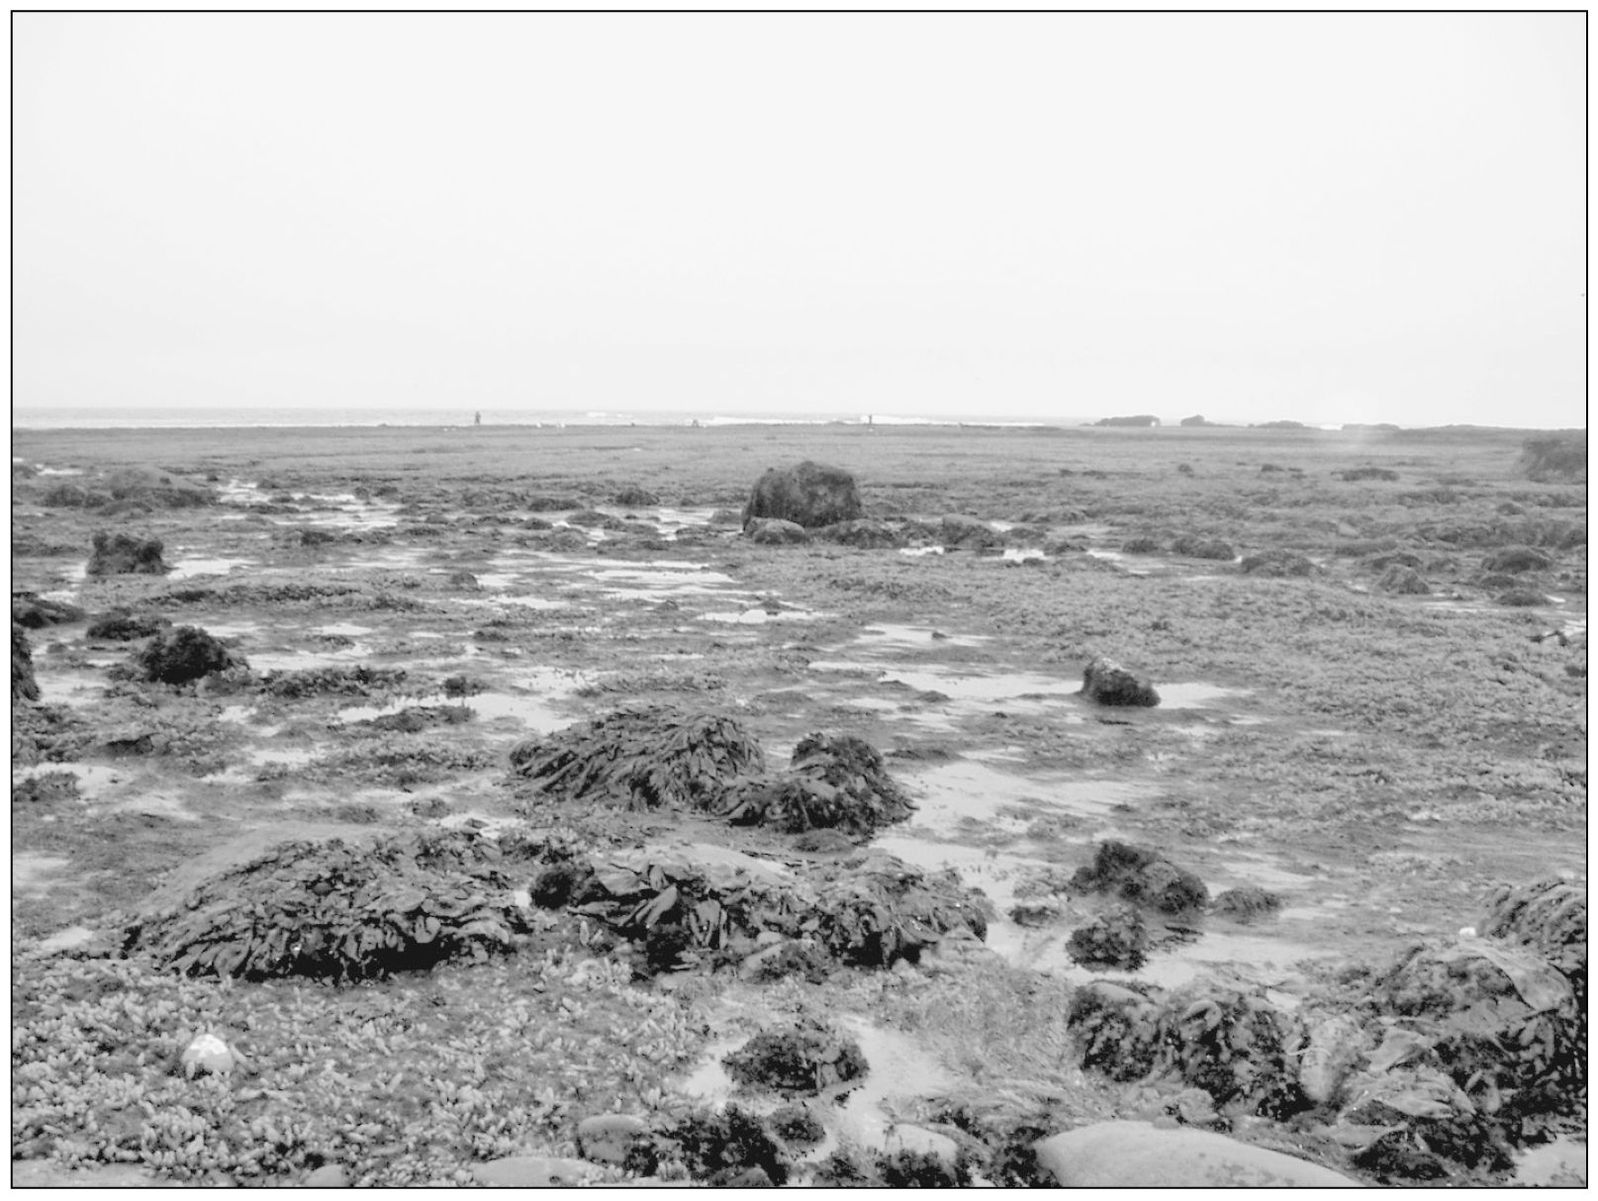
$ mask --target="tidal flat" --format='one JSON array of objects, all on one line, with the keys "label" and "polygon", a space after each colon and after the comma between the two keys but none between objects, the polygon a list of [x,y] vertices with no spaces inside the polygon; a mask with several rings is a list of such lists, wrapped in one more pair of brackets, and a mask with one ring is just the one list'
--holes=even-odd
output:
[{"label": "tidal flat", "polygon": [[[791,1183],[886,1185],[1049,1182],[1047,1138],[1112,1122],[1149,1122],[1149,1158],[1166,1128],[1193,1127],[1375,1184],[1586,1181],[1587,496],[1585,478],[1538,471],[1516,430],[1020,429],[835,425],[12,431],[13,1168],[17,1182],[198,1184]],[[852,473],[864,517],[784,546],[745,537],[741,512],[761,474],[808,459]],[[1082,695],[1084,667],[1103,655],[1153,682],[1159,706],[1109,708]],[[186,626],[206,632],[220,657],[201,674],[171,682],[153,664]],[[773,1037],[766,1076],[722,1064]],[[18,695],[18,621],[37,696]],[[227,1047],[216,1064],[188,1054],[207,1033]]]}]

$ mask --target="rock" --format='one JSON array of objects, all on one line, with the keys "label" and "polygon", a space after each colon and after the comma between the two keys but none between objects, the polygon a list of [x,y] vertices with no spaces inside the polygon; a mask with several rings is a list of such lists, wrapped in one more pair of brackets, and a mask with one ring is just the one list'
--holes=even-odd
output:
[{"label": "rock", "polygon": [[971,969],[983,970],[1002,963],[1002,958],[971,931],[964,929],[957,929],[945,935],[923,950],[918,961],[918,967],[930,975],[956,975]]},{"label": "rock", "polygon": [[1221,539],[1210,539],[1189,535],[1176,538],[1171,547],[1172,553],[1185,556],[1206,559],[1229,561],[1236,557],[1233,546]]},{"label": "rock", "polygon": [[84,620],[85,611],[73,604],[39,597],[30,592],[13,592],[12,597],[12,621],[29,629],[39,629],[45,626],[67,624]]},{"label": "rock", "polygon": [[827,540],[866,549],[893,548],[904,545],[905,538],[902,532],[886,522],[867,519],[858,519],[821,527],[815,531],[816,535]]},{"label": "rock", "polygon": [[813,829],[796,836],[794,843],[795,849],[806,853],[817,854],[848,854],[856,849],[854,842],[845,835],[834,829]]},{"label": "rock", "polygon": [[630,485],[619,491],[612,499],[612,503],[622,507],[632,508],[657,506],[661,503],[659,498],[656,494],[636,485]]},{"label": "rock", "polygon": [[635,1139],[648,1131],[649,1125],[644,1119],[628,1114],[604,1114],[587,1118],[578,1125],[577,1136],[579,1149],[584,1158],[597,1162],[622,1165]]},{"label": "rock", "polygon": [[1275,578],[1308,577],[1316,571],[1315,564],[1305,556],[1290,551],[1272,550],[1244,558],[1239,566],[1244,574]]},{"label": "rock", "polygon": [[35,676],[31,651],[23,626],[13,621],[11,629],[11,698],[13,702],[20,700],[39,701],[40,692]]},{"label": "rock", "polygon": [[226,1042],[215,1034],[201,1033],[192,1040],[182,1053],[181,1064],[184,1074],[190,1078],[200,1075],[229,1075],[236,1065],[236,1058]]},{"label": "rock", "polygon": [[1283,901],[1279,895],[1264,889],[1252,886],[1245,886],[1224,891],[1215,897],[1213,908],[1214,912],[1241,923],[1247,923],[1267,915],[1273,915],[1280,910]]},{"label": "rock", "polygon": [[1147,929],[1136,909],[1129,906],[1121,906],[1109,913],[1100,915],[1087,925],[1074,930],[1067,941],[1067,952],[1073,962],[1091,968],[1116,968],[1127,971],[1136,971],[1144,965],[1149,944]]},{"label": "rock", "polygon": [[1546,571],[1554,566],[1553,560],[1544,553],[1529,547],[1505,547],[1484,558],[1482,568],[1483,572],[1516,574],[1532,571]]},{"label": "rock", "polygon": [[1132,554],[1155,554],[1161,550],[1161,545],[1157,539],[1147,536],[1139,536],[1127,540],[1123,543],[1121,549],[1123,553]]},{"label": "rock", "polygon": [[1042,1140],[1035,1145],[1039,1180],[1066,1187],[1109,1188],[1301,1187],[1358,1187],[1360,1182],[1322,1166],[1205,1131],[1189,1129],[1161,1129],[1142,1121],[1110,1121],[1087,1126]]},{"label": "rock", "polygon": [[510,1156],[474,1165],[471,1171],[477,1182],[484,1187],[550,1188],[583,1184],[599,1176],[603,1170],[581,1159],[540,1156]]},{"label": "rock", "polygon": [[151,538],[142,539],[122,533],[108,535],[103,531],[97,531],[93,536],[91,556],[85,572],[91,576],[122,574],[163,574],[171,569],[163,560],[163,544],[159,539]]},{"label": "rock", "polygon": [[1093,864],[1078,869],[1070,881],[1073,888],[1099,892],[1112,892],[1126,900],[1150,906],[1164,913],[1175,914],[1204,907],[1209,899],[1206,886],[1195,874],[1180,868],[1152,850],[1113,840],[1107,840],[1097,845]]},{"label": "rock", "polygon": [[789,521],[810,529],[853,521],[864,515],[854,477],[848,471],[806,460],[795,467],[768,470],[755,484],[741,517],[746,530],[751,519],[772,518]]},{"label": "rock", "polygon": [[155,615],[139,615],[120,609],[111,611],[98,617],[87,627],[87,637],[112,641],[130,641],[156,634],[171,625],[168,619]]},{"label": "rock", "polygon": [[1087,699],[1109,706],[1127,706],[1150,707],[1159,705],[1158,693],[1148,681],[1137,676],[1114,660],[1104,656],[1096,656],[1085,668],[1082,690]]},{"label": "rock", "polygon": [[1357,1022],[1347,1015],[1336,1014],[1310,1027],[1300,1062],[1299,1085],[1306,1097],[1317,1105],[1328,1105],[1338,1096],[1355,1067],[1371,1049],[1370,1040]]},{"label": "rock", "polygon": [[960,1148],[956,1140],[947,1135],[914,1124],[897,1124],[887,1134],[884,1141],[883,1151],[890,1155],[908,1153],[933,1157],[946,1166],[952,1169],[959,1159]]},{"label": "rock", "polygon": [[724,1057],[723,1063],[732,1079],[745,1085],[785,1093],[814,1094],[865,1075],[867,1071],[867,1061],[857,1042],[816,1023],[808,1023],[787,1029],[766,1031],[751,1037],[743,1046]]},{"label": "rock", "polygon": [[1382,592],[1399,595],[1429,595],[1430,587],[1414,568],[1395,563],[1390,565],[1376,583],[1376,588]]},{"label": "rock", "polygon": [[974,517],[958,514],[949,514],[941,519],[940,534],[943,545],[947,547],[977,550],[1004,546],[1005,536]]},{"label": "rock", "polygon": [[809,535],[801,525],[790,520],[757,518],[751,520],[745,527],[745,536],[755,543],[765,545],[780,545],[801,543],[809,541]]},{"label": "rock", "polygon": [[308,1173],[300,1183],[300,1187],[313,1188],[342,1188],[349,1187],[349,1179],[346,1170],[339,1164],[326,1164]]},{"label": "rock", "polygon": [[197,626],[179,626],[158,635],[137,654],[134,661],[140,677],[148,681],[175,684],[186,683],[216,672],[247,666],[245,660],[227,649],[221,642]]}]

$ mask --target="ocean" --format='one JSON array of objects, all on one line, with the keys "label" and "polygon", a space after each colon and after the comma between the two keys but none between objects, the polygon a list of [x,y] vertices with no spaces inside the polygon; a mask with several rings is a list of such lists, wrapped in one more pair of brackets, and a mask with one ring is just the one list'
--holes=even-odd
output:
[{"label": "ocean", "polygon": [[13,429],[278,428],[317,427],[470,427],[479,416],[483,425],[550,426],[709,426],[738,424],[965,425],[1032,427],[1085,424],[1085,419],[995,418],[987,415],[945,416],[909,416],[803,412],[743,414],[714,411],[676,411],[476,410],[456,408],[388,409],[373,407],[328,408],[278,407],[162,407],[148,406],[32,408],[16,405],[11,412]]}]

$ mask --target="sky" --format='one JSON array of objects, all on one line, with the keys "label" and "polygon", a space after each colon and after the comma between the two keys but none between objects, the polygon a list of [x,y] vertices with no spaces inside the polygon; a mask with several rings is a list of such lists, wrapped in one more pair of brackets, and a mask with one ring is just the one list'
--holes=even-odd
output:
[{"label": "sky", "polygon": [[13,13],[13,398],[15,409],[162,406],[781,413],[800,412],[1067,420],[1137,412],[1177,419],[1585,427],[1585,18],[1583,14],[496,14]]}]

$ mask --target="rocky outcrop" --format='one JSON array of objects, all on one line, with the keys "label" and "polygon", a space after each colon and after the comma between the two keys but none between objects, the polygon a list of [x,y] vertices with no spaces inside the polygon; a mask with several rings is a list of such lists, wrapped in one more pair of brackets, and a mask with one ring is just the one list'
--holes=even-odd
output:
[{"label": "rocky outcrop", "polygon": [[630,508],[658,506],[661,502],[658,495],[637,485],[631,485],[624,488],[613,497],[612,502],[618,506]]},{"label": "rocky outcrop", "polygon": [[1159,694],[1148,681],[1136,675],[1114,660],[1104,656],[1097,656],[1087,666],[1084,672],[1082,692],[1087,699],[1103,705],[1116,706],[1152,707],[1159,704]]},{"label": "rocky outcrop", "polygon": [[1395,563],[1389,566],[1375,585],[1380,592],[1398,595],[1427,595],[1431,592],[1428,584],[1414,568]]},{"label": "rocky outcrop", "polygon": [[864,515],[854,476],[847,471],[806,460],[794,467],[767,470],[754,487],[741,515],[746,528],[756,518],[773,518],[791,522],[809,529],[855,520]]},{"label": "rocky outcrop", "polygon": [[68,624],[84,620],[85,611],[69,602],[58,601],[40,597],[30,592],[13,592],[12,597],[12,621],[29,629],[38,629],[54,625]]},{"label": "rocky outcrop", "polygon": [[113,641],[131,641],[157,633],[171,624],[168,619],[156,615],[138,614],[118,609],[98,616],[88,627],[87,634],[89,638]]},{"label": "rocky outcrop", "polygon": [[905,536],[893,526],[885,522],[867,519],[860,519],[826,526],[815,531],[815,535],[830,541],[865,549],[895,548],[905,544]]}]

